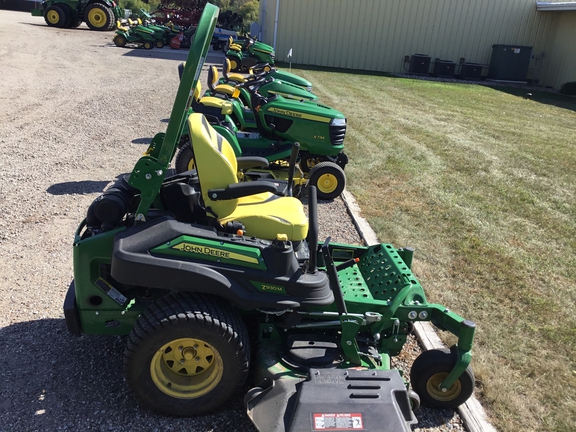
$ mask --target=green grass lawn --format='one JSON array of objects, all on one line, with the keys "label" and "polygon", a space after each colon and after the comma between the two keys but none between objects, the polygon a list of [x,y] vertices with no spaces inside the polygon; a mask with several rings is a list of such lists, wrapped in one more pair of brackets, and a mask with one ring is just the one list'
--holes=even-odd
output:
[{"label": "green grass lawn", "polygon": [[416,248],[414,271],[420,279],[430,301],[444,304],[478,325],[472,365],[478,379],[478,396],[500,431],[575,431],[576,423],[576,99],[545,92],[534,92],[531,99],[524,98],[527,90],[334,72],[293,69],[292,71],[312,81],[322,102],[342,111],[349,118],[345,147],[351,163],[346,168],[348,187],[381,241]]}]

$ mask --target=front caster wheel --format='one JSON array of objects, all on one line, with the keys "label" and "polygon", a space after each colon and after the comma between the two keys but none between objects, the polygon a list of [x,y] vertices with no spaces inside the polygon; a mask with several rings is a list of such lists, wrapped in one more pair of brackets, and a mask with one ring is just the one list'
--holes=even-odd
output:
[{"label": "front caster wheel", "polygon": [[246,327],[236,310],[220,299],[203,295],[181,293],[159,299],[145,310],[136,322],[129,338],[124,361],[127,380],[132,389],[143,402],[159,413],[177,416],[188,416],[201,415],[216,409],[226,402],[245,382],[249,366],[249,340]]},{"label": "front caster wheel", "polygon": [[475,382],[474,374],[472,370],[469,366],[451,387],[443,392],[440,388],[440,384],[445,380],[456,363],[456,355],[447,349],[435,349],[424,352],[416,358],[412,366],[410,374],[411,385],[414,390],[420,397],[422,405],[433,408],[450,409],[454,409],[466,401],[473,393]]},{"label": "front caster wheel", "polygon": [[339,196],[345,188],[346,180],[345,174],[342,168],[333,162],[322,162],[313,166],[313,167],[309,172],[308,186],[316,186],[317,190],[317,196],[319,200],[332,200]]}]

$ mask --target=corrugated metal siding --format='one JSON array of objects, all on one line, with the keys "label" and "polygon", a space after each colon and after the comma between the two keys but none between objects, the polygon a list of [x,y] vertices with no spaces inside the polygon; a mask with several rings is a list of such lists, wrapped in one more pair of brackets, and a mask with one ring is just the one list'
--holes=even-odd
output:
[{"label": "corrugated metal siding", "polygon": [[[554,22],[558,20],[558,13],[537,12],[534,0],[319,0],[279,0],[279,16],[277,29],[276,48],[278,61],[285,61],[287,52],[293,48],[293,63],[340,68],[359,69],[399,73],[407,70],[403,58],[417,53],[457,63],[461,57],[470,62],[489,65],[493,44],[527,45],[533,47],[533,53],[540,53],[545,51]],[[273,44],[275,0],[261,0],[261,7],[267,10],[266,21],[263,25],[263,41]],[[540,82],[549,81],[547,69],[534,60],[531,64],[530,79],[535,70],[541,72]]]},{"label": "corrugated metal siding", "polygon": [[546,55],[543,60],[543,75],[546,79],[546,84],[558,89],[562,83],[576,81],[576,45],[574,41],[576,41],[576,11],[568,12],[543,12],[547,14],[552,14],[557,16],[557,20],[554,26],[554,33],[547,48]]}]

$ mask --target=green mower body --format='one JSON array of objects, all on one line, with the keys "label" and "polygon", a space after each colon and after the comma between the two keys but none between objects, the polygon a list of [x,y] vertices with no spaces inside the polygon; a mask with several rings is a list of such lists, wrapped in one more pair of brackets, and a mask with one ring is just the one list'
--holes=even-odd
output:
[{"label": "green mower body", "polygon": [[275,55],[273,47],[263,43],[248,35],[247,35],[245,39],[236,41],[233,44],[227,43],[224,49],[226,56],[230,61],[232,71],[241,71],[246,72],[251,68],[259,64],[266,64],[273,65],[274,63]]},{"label": "green mower body", "polygon": [[[252,387],[243,399],[249,416],[259,430],[278,432],[316,430],[331,424],[333,430],[408,431],[415,420],[412,410],[420,403],[450,409],[464,402],[473,392],[474,378],[469,366],[475,325],[441,305],[429,303],[411,268],[413,250],[381,244],[366,247],[331,243],[329,238],[319,244],[315,187],[310,188],[310,221],[296,229],[303,205],[272,182],[237,183],[234,171],[223,158],[236,164],[229,146],[200,113],[188,114],[191,90],[195,88],[218,16],[218,8],[207,3],[198,27],[165,134],[158,133],[129,176],[119,180],[92,203],[73,238],[74,277],[63,305],[68,328],[73,335],[129,335],[125,355],[126,380],[136,395],[155,411],[170,415],[201,415],[219,408],[249,382]],[[430,351],[419,356],[411,370],[410,386],[398,370],[390,369],[390,357],[399,353],[415,322],[428,321],[456,335],[458,342],[450,351]],[[198,169],[167,177],[169,164],[186,121],[198,156]],[[243,200],[249,214],[226,221],[221,217],[227,206]],[[270,202],[285,205],[282,218],[270,213]],[[206,179],[218,183],[225,174],[233,182],[225,187],[211,186]],[[217,169],[200,161],[200,156],[220,161]],[[260,218],[265,213],[271,216],[255,224],[250,218]],[[293,169],[297,155],[294,150],[290,162]],[[262,211],[249,212],[257,204]]]},{"label": "green mower body", "polygon": [[[263,157],[271,164],[266,170],[273,178],[287,180],[289,173],[287,162],[290,156],[293,143],[298,142],[300,146],[299,163],[300,172],[296,177],[297,184],[301,186],[308,183],[317,187],[319,199],[328,200],[338,197],[344,189],[346,181],[344,170],[348,160],[344,150],[344,139],[346,131],[346,119],[343,114],[314,100],[296,99],[291,95],[284,97],[280,93],[286,94],[290,92],[306,96],[312,94],[296,86],[283,84],[274,80],[268,82],[266,76],[253,82],[249,81],[239,85],[241,91],[247,92],[243,97],[219,102],[217,98],[209,98],[209,103],[203,98],[193,103],[188,113],[197,112],[205,114],[216,130],[230,142],[237,156]],[[179,151],[176,157],[176,168],[179,173],[186,171],[194,167],[193,151],[189,142],[187,125],[184,125]],[[243,178],[247,180],[261,178],[262,170],[252,171]],[[244,100],[250,99],[251,108],[246,107]]]},{"label": "green mower body", "polygon": [[113,30],[116,26],[116,21],[122,18],[122,9],[113,0],[47,0],[42,2],[41,7],[32,10],[32,16],[43,16],[46,22],[49,26],[61,28],[74,28],[79,26],[84,21],[90,29],[106,31]]}]

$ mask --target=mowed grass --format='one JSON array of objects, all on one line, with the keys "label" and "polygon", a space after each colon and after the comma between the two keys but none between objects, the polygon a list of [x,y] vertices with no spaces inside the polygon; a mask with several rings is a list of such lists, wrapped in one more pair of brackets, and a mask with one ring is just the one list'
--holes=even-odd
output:
[{"label": "mowed grass", "polygon": [[[478,323],[472,365],[477,377],[478,395],[499,431],[576,431],[576,99],[535,91],[531,99],[524,98],[525,90],[334,72],[291,69],[311,81],[322,102],[343,112],[349,120],[345,146],[350,162],[346,169],[349,189],[381,241],[416,248],[414,270],[426,290],[429,301],[440,303]],[[442,335],[448,343],[454,343],[450,335]]]}]

